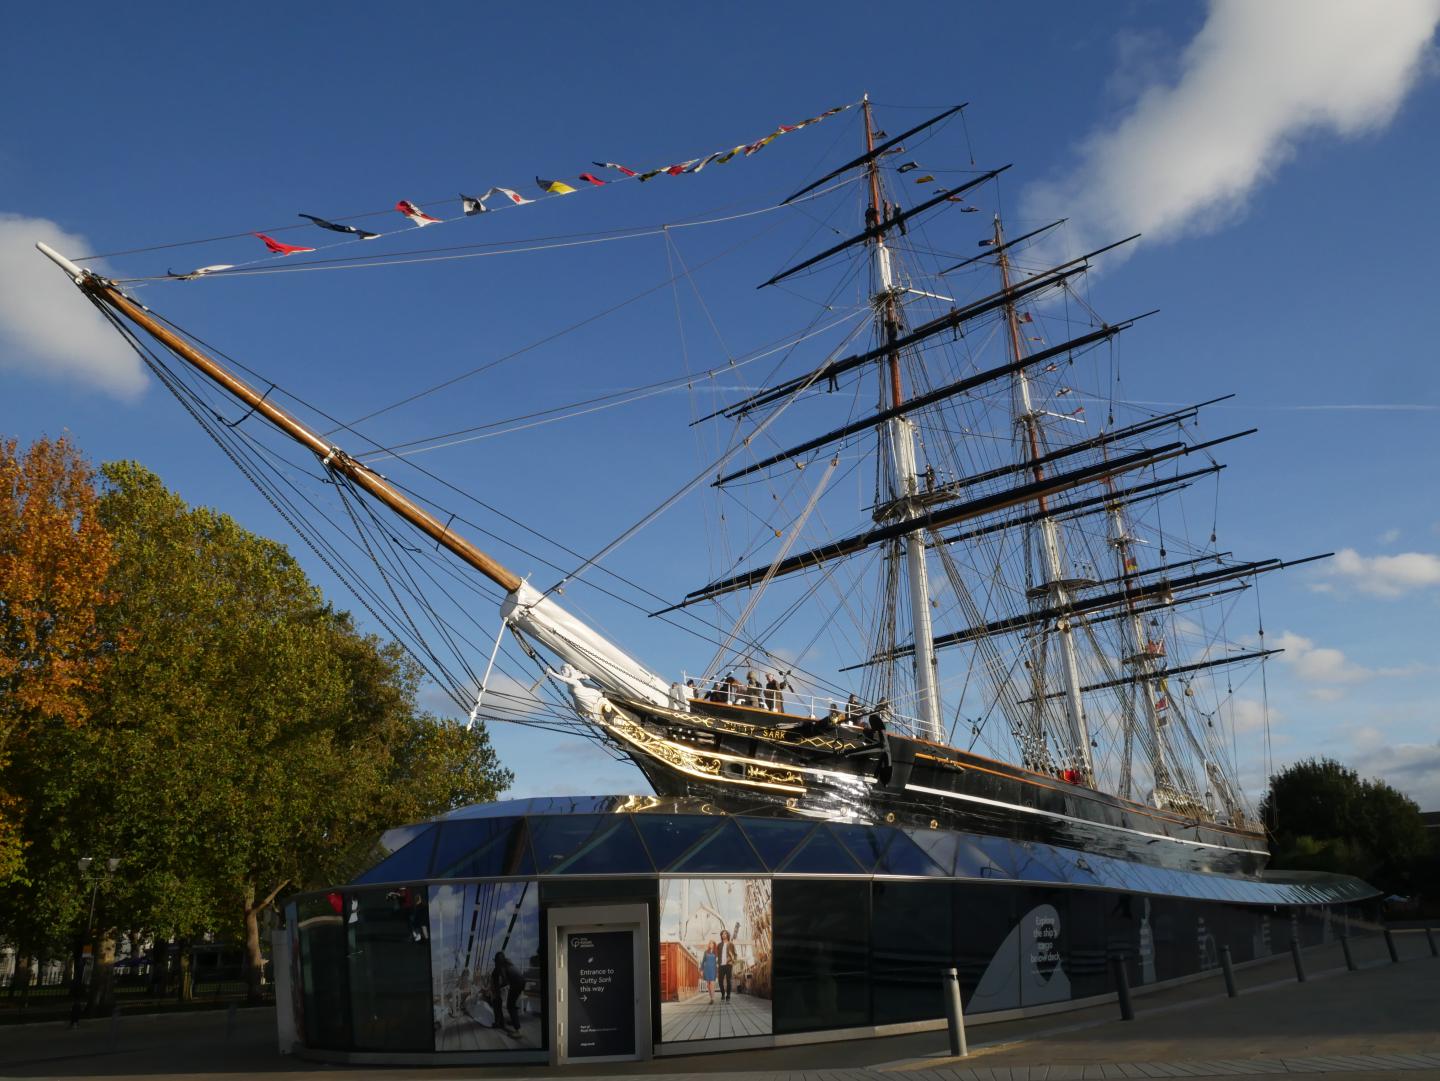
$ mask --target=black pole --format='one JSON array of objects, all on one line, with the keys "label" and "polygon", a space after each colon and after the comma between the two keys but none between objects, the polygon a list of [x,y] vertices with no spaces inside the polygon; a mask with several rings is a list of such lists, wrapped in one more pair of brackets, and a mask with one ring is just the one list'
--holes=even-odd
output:
[{"label": "black pole", "polygon": [[1384,936],[1387,947],[1392,963],[1398,964],[1400,960],[1392,931],[1388,926],[1384,930]]},{"label": "black pole", "polygon": [[1292,935],[1290,942],[1292,956],[1298,982],[1306,982],[1307,978],[1302,958],[1300,945],[1297,937]]},{"label": "black pole", "polygon": [[1117,997],[1120,1009],[1121,1018],[1124,1022],[1134,1020],[1134,1013],[1128,980],[1128,975],[1124,957],[1115,957],[1111,960],[1116,985]]},{"label": "black pole", "polygon": [[1231,951],[1228,945],[1221,947],[1220,958],[1227,996],[1231,998],[1238,997],[1232,961]]},{"label": "black pole", "polygon": [[1347,971],[1357,971],[1357,966],[1353,958],[1350,943],[1350,939],[1348,933],[1341,936],[1341,944]]},{"label": "black pole", "polygon": [[1432,957],[1440,957],[1440,949],[1437,949],[1437,943],[1433,933],[1433,929],[1426,926],[1425,931],[1430,953]]}]

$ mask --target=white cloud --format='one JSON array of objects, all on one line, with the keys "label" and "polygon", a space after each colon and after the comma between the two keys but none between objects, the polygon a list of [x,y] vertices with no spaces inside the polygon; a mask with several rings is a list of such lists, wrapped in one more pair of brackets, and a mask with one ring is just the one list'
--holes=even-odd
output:
[{"label": "white cloud", "polygon": [[90,249],[85,238],[66,232],[50,220],[0,212],[0,367],[72,381],[129,400],[142,392],[146,380],[139,359],[79,293],[63,272],[34,249],[35,242],[43,241],[62,253],[79,254]]},{"label": "white cloud", "polygon": [[1287,630],[1269,644],[1285,651],[1280,658],[1303,679],[1310,682],[1333,684],[1355,683],[1369,678],[1376,673],[1350,661],[1341,650],[1328,647],[1317,647],[1313,641]]},{"label": "white cloud", "polygon": [[1422,664],[1376,668],[1371,668],[1351,661],[1341,649],[1317,646],[1313,640],[1287,630],[1267,642],[1268,646],[1284,650],[1278,658],[1307,686],[1304,693],[1312,700],[1329,703],[1343,699],[1347,687],[1377,678],[1401,678],[1427,674],[1434,671],[1433,666]]},{"label": "white cloud", "polygon": [[[1267,721],[1266,707],[1262,701],[1249,698],[1231,697],[1222,708],[1234,730],[1238,735],[1262,729]],[[1272,728],[1280,724],[1283,719],[1281,712],[1272,707],[1268,712],[1268,719]]]},{"label": "white cloud", "polygon": [[1393,544],[1398,541],[1401,535],[1401,530],[1397,528],[1392,528],[1382,533],[1378,539],[1381,544],[1388,545]]},{"label": "white cloud", "polygon": [[1330,574],[1338,577],[1363,592],[1383,598],[1396,598],[1421,589],[1440,585],[1440,556],[1432,553],[1410,552],[1370,557],[1362,556],[1353,549],[1346,548],[1339,551],[1327,567]]},{"label": "white cloud", "polygon": [[1069,176],[1030,187],[1023,200],[1026,218],[1069,216],[1083,239],[1112,239],[1138,231],[1155,240],[1217,229],[1243,211],[1250,193],[1292,155],[1301,137],[1326,131],[1350,137],[1385,126],[1423,70],[1440,12],[1440,0],[1395,0],[1380,7],[1351,0],[1213,0],[1205,24],[1184,51],[1174,80],[1152,79],[1113,126],[1090,133],[1081,146],[1077,166]]}]

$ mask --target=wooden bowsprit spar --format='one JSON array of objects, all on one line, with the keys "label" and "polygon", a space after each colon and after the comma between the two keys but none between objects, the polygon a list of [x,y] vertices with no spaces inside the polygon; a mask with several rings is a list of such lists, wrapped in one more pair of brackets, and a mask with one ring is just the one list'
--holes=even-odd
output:
[{"label": "wooden bowsprit spar", "polygon": [[79,266],[42,242],[35,247],[62,268],[89,299],[125,318],[222,389],[317,456],[322,466],[351,482],[505,591],[502,613],[508,625],[531,636],[610,691],[661,705],[668,700],[668,683],[538,591],[513,572],[434,516],[376,473],[268,399],[213,358],[161,323],[143,306],[128,297],[109,280]]}]

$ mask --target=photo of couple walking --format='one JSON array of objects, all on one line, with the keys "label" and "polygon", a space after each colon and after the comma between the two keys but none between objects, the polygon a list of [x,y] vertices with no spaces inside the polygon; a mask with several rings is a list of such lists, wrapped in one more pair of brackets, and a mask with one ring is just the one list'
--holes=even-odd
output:
[{"label": "photo of couple walking", "polygon": [[660,949],[662,1040],[672,1042],[767,1034],[771,1032],[770,944],[771,884],[763,879],[666,879],[660,885]]}]

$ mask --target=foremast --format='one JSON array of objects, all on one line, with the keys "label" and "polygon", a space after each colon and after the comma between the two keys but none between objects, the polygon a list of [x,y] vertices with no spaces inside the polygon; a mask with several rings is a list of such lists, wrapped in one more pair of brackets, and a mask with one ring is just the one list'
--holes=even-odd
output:
[{"label": "foremast", "polygon": [[155,317],[147,309],[124,294],[113,282],[81,267],[41,242],[36,248],[62,268],[91,301],[134,324],[172,353],[316,456],[323,468],[359,488],[505,591],[501,614],[505,625],[534,639],[610,693],[663,706],[669,701],[669,683],[580,620],[409,498],[389,481],[304,424]]},{"label": "foremast", "polygon": [[[914,699],[912,704],[917,736],[943,743],[945,734],[941,717],[929,590],[926,531],[921,525],[897,538],[905,560],[912,630],[914,637],[913,669]],[[900,364],[901,319],[899,301],[885,230],[877,228],[871,249],[877,291],[872,298],[885,344],[882,384],[882,403],[897,411],[904,401]],[[893,471],[894,506],[901,521],[922,518],[925,508],[918,498],[920,491],[913,423],[904,415],[895,415],[884,423]],[[880,193],[879,162],[868,94],[862,101],[865,133],[869,195],[866,227],[871,230],[882,224],[885,208]]]}]

